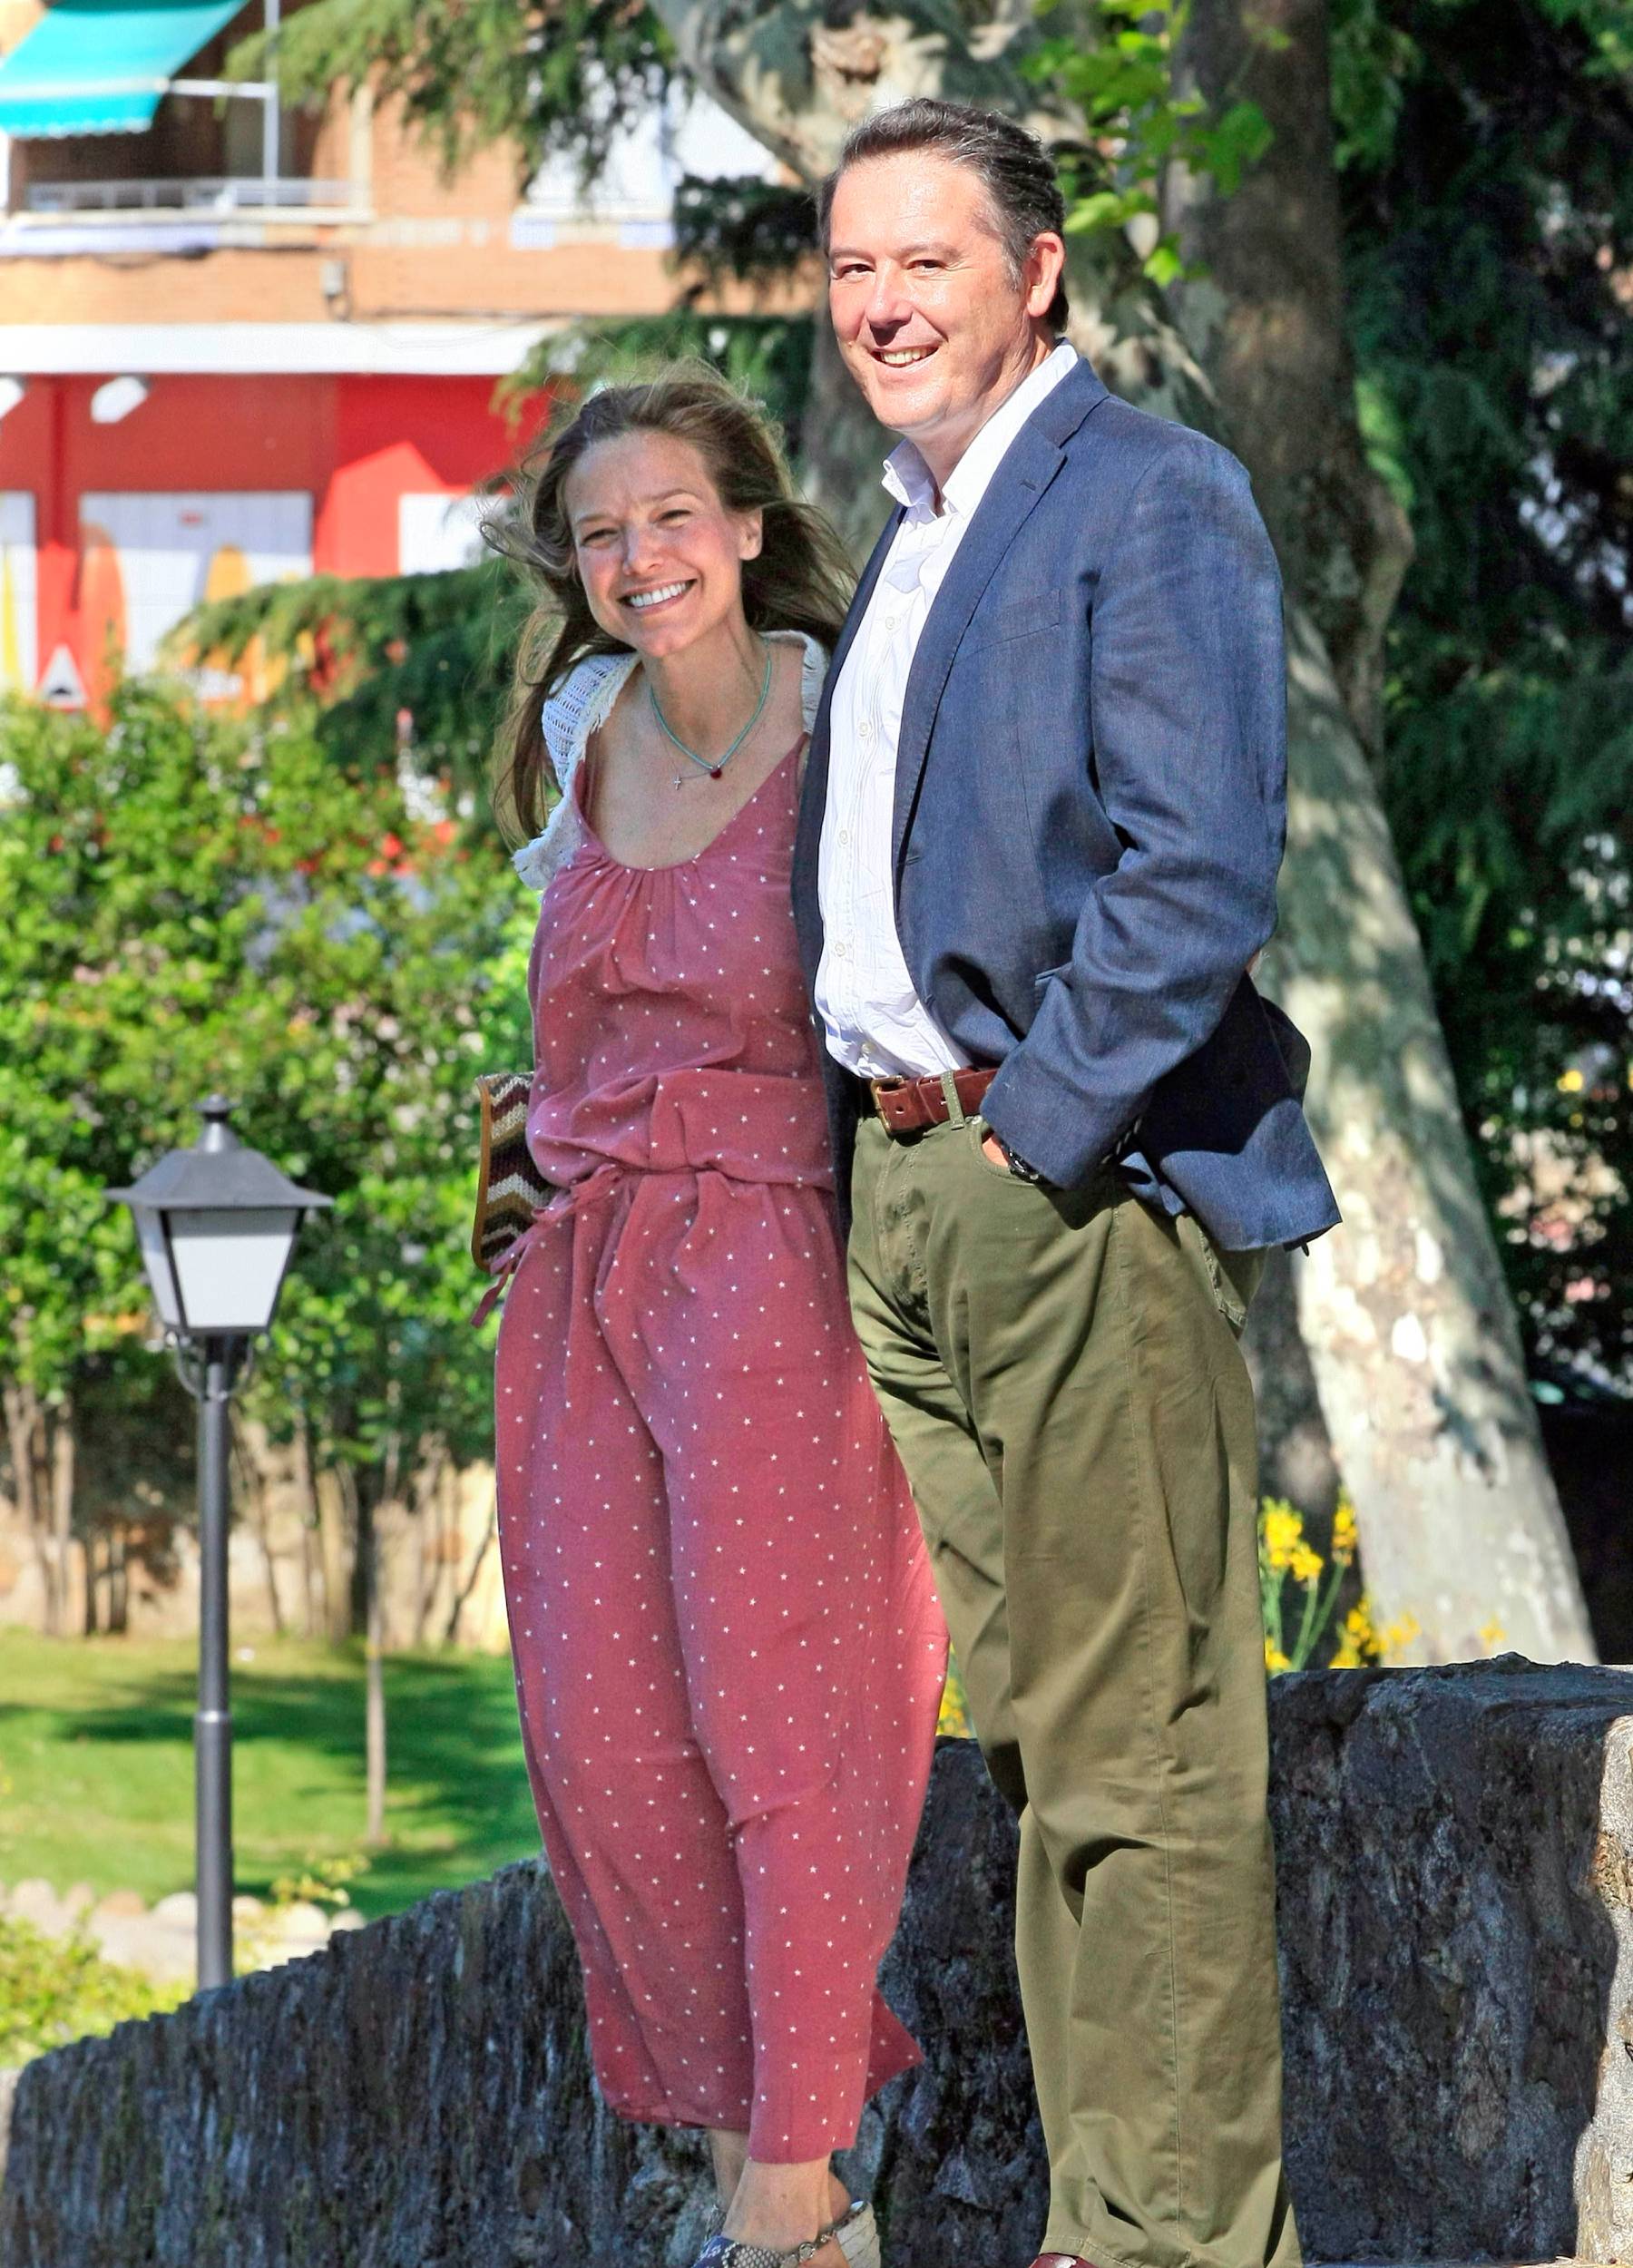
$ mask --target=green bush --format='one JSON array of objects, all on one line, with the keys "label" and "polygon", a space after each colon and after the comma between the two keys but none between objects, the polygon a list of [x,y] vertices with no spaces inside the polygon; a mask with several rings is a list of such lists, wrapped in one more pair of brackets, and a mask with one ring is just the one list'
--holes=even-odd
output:
[{"label": "green bush", "polygon": [[173,2008],[189,1995],[184,1985],[159,1985],[137,1972],[104,1960],[83,1928],[65,1937],[54,1936],[20,1919],[0,1915],[0,2068],[13,2067],[82,2036],[104,2034],[124,2020],[142,2018]]}]

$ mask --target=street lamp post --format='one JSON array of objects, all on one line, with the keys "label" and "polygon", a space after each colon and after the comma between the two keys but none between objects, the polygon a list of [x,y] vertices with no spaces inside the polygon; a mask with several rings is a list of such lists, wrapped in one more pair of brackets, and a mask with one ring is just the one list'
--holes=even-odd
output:
[{"label": "street lamp post", "polygon": [[228,1467],[230,1396],[255,1336],[269,1327],[302,1217],[333,1200],[293,1184],[263,1155],[243,1145],[228,1123],[231,1105],[214,1095],[200,1106],[205,1129],[191,1149],[168,1153],[133,1185],[107,1194],[130,1205],[158,1315],[184,1384],[199,1404],[199,1522],[200,1569],[199,1705],[195,1721],[197,1963],[200,1988],[226,1982],[231,1976],[231,1856],[230,1725],[228,1659]]}]

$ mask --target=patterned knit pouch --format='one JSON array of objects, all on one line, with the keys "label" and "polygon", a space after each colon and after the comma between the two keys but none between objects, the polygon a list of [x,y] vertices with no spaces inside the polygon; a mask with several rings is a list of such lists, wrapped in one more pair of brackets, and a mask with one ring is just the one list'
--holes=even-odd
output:
[{"label": "patterned knit pouch", "polygon": [[481,1107],[479,1175],[471,1245],[472,1258],[484,1274],[490,1274],[516,1237],[532,1225],[536,1210],[546,1204],[554,1191],[538,1170],[526,1144],[526,1124],[531,1075],[500,1072],[481,1074],[474,1082]]}]

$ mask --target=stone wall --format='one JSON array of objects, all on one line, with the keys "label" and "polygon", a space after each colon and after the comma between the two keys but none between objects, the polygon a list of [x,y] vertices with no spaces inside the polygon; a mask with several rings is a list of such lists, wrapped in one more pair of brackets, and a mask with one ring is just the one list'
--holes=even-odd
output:
[{"label": "stone wall", "polygon": [[[1633,2255],[1633,1684],[1618,1671],[1542,1669],[1511,1660],[1452,1670],[1315,1674],[1276,1681],[1272,1709],[1288,2071],[1287,2152],[1307,2250],[1314,2258],[1413,2262]],[[0,2211],[2,2268],[685,2268],[698,2246],[705,2176],[698,2141],[626,2128],[598,2112],[589,2086],[576,1969],[555,1894],[542,1869],[524,1865],[354,1934],[324,1955],[200,1998],[177,2014],[61,2051],[27,2068],[15,2089]],[[885,1989],[932,2054],[867,2113],[852,2171],[877,2197],[898,2268],[1020,2268],[1041,2228],[1044,2178],[1009,1950],[1012,1829],[966,1744],[943,1744]]]}]

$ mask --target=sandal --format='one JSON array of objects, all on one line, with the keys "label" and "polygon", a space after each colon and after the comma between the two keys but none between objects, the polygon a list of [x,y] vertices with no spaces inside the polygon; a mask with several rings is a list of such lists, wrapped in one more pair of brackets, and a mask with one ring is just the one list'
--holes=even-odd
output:
[{"label": "sandal", "polygon": [[693,2268],[801,2268],[828,2242],[826,2231],[787,2252],[720,2234],[710,2239],[699,2255]]},{"label": "sandal", "polygon": [[870,2204],[856,2200],[842,2217],[789,2251],[780,2251],[720,2234],[710,2238],[698,2257],[693,2268],[803,2268],[830,2240],[837,2245],[850,2268],[879,2268],[878,2236]]},{"label": "sandal", "polygon": [[845,2256],[848,2268],[881,2268],[880,2236],[871,2204],[864,2200],[855,2200],[844,2216],[823,2234],[833,2238]]}]

